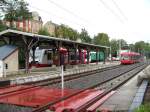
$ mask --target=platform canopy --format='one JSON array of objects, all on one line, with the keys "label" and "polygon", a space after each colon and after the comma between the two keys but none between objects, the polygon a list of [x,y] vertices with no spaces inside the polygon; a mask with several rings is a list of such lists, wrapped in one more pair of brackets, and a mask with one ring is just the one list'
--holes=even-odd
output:
[{"label": "platform canopy", "polygon": [[30,38],[38,40],[39,42],[42,41],[40,42],[44,41],[48,41],[46,42],[51,41],[59,41],[72,44],[77,44],[85,46],[100,48],[102,48],[106,49],[111,47],[105,46],[92,44],[79,42],[66,39],[53,37],[41,35],[30,33],[20,31],[8,29],[9,30],[5,30],[1,32],[0,33],[0,41],[2,38],[3,37],[11,38],[12,41],[12,39],[15,40],[19,40],[19,38],[25,38],[23,37],[28,38]]},{"label": "platform canopy", "polygon": [[68,51],[72,49],[86,49],[88,51],[94,50],[98,51],[98,50],[106,52],[110,47],[106,46],[92,44],[79,42],[66,39],[54,37],[47,36],[41,35],[25,32],[20,31],[16,30],[8,29],[1,32],[0,33],[0,42],[4,42],[3,44],[15,45],[19,48],[23,48],[24,49],[25,59],[25,66],[28,67],[29,61],[29,53],[31,49],[35,49],[37,47],[46,48],[50,49],[49,48],[57,49],[57,51],[60,47],[64,47],[69,50]]}]

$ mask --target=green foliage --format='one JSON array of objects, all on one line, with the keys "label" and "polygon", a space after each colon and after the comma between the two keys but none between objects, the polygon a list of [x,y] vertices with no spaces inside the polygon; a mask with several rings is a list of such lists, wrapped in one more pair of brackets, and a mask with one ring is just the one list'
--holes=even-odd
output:
[{"label": "green foliage", "polygon": [[43,35],[50,36],[50,35],[47,29],[45,28],[41,28],[38,32],[39,35]]},{"label": "green foliage", "polygon": [[134,112],[150,112],[150,104],[144,104],[146,105],[141,105],[141,106],[134,110]]},{"label": "green foliage", "polygon": [[0,3],[2,5],[6,4],[6,0],[1,0]]},{"label": "green foliage", "polygon": [[67,39],[73,40],[77,40],[77,39],[79,36],[78,32],[75,30],[67,26],[62,24],[63,25],[59,25],[61,26],[57,27],[56,31],[56,35],[57,37],[61,37]]},{"label": "green foliage", "polygon": [[127,45],[127,42],[123,39],[119,39],[117,40],[118,44],[120,44],[121,49],[122,47]]},{"label": "green foliage", "polygon": [[92,40],[89,35],[87,31],[84,29],[80,29],[82,30],[80,34],[80,39],[83,41],[81,42],[90,43],[92,42]]},{"label": "green foliage", "polygon": [[18,9],[17,17],[19,21],[19,19],[22,20],[31,19],[32,17],[32,15],[29,11],[28,6],[28,2],[27,4],[24,0],[20,0],[19,3],[17,11]]},{"label": "green foliage", "polygon": [[95,36],[93,40],[94,42],[94,44],[100,45],[109,46],[110,42],[109,44],[109,38],[107,34],[103,33],[98,33],[97,36]]},{"label": "green foliage", "polygon": [[32,18],[32,16],[27,7],[29,5],[23,0],[8,0],[7,2],[7,6],[5,6],[2,10],[4,11],[5,15],[4,20],[5,18],[5,20],[10,22],[10,26],[12,29],[13,25],[13,21],[17,21],[20,20],[20,21]]},{"label": "green foliage", "polygon": [[131,51],[135,51],[135,45],[133,44],[129,44],[129,47]]},{"label": "green foliage", "polygon": [[118,55],[117,54],[117,50],[119,49],[119,45],[117,40],[116,39],[112,39],[110,42],[111,50],[111,54],[114,56]]},{"label": "green foliage", "polygon": [[[127,46],[127,42],[125,40],[121,39],[115,40],[117,39],[112,39],[110,42],[111,50],[111,54],[114,56],[118,55],[117,54],[118,49],[119,51],[119,46],[122,48],[122,47]],[[119,45],[119,44],[120,44],[121,45]]]},{"label": "green foliage", "polygon": [[150,43],[147,43],[143,41],[139,41],[135,43],[134,47],[136,52],[138,52],[144,55],[148,58],[150,58]]},{"label": "green foliage", "polygon": [[6,30],[8,28],[4,25],[3,24],[0,20],[0,31]]},{"label": "green foliage", "polygon": [[136,42],[135,45],[135,51],[141,53],[143,52],[146,46],[145,47],[145,42],[143,41],[138,41],[140,42]]},{"label": "green foliage", "polygon": [[6,30],[7,27],[4,25],[0,24],[0,32],[4,30]]},{"label": "green foliage", "polygon": [[7,5],[7,1],[5,0],[0,0],[0,20],[2,20],[3,16],[3,11],[4,7],[8,6]]}]

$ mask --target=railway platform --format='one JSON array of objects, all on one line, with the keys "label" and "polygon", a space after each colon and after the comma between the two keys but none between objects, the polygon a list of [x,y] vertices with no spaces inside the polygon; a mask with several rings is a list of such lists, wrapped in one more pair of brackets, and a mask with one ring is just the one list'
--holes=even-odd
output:
[{"label": "railway platform", "polygon": [[[50,67],[48,68],[37,68],[31,69],[29,74],[27,75],[19,75],[6,77],[1,79],[1,82],[5,82],[5,81],[10,83],[10,85],[19,84],[25,83],[27,82],[38,81],[47,79],[52,78],[59,77],[61,72],[61,68],[59,67]],[[97,63],[93,63],[87,64],[77,65],[70,67],[66,68],[66,70],[64,72],[64,76],[66,75],[70,75],[86,72],[95,70],[104,68],[118,65],[121,63],[116,61],[114,62],[106,62],[105,64],[102,62],[100,62],[96,64]]]},{"label": "railway platform", "polygon": [[[139,82],[138,83],[139,79],[138,77],[140,77],[138,76],[142,77],[144,76],[146,72],[150,70],[150,64],[147,68],[142,71],[137,75],[135,76],[121,87],[117,90],[115,94],[103,103],[97,110],[98,111],[103,111],[105,110],[111,112],[128,112],[129,109],[130,111],[131,106],[134,101],[134,97],[135,98],[137,93],[139,89],[139,87],[137,86]],[[141,97],[137,98],[140,99],[140,98]],[[137,101],[136,103],[138,103]]]}]

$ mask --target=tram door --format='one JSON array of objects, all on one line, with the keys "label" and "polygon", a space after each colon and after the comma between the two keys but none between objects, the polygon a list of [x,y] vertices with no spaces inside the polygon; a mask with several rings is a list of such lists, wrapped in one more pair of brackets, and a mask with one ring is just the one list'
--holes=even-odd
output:
[{"label": "tram door", "polygon": [[48,50],[47,53],[47,60],[49,65],[52,65],[53,63],[53,54],[51,50]]}]

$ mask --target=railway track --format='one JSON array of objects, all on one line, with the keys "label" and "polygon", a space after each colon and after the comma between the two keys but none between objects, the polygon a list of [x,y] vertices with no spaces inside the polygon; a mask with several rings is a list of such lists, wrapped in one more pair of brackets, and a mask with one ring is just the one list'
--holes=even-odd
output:
[{"label": "railway track", "polygon": [[[83,82],[85,82],[84,86],[88,86],[88,84],[90,80],[92,81],[91,77],[89,76],[100,76],[100,78],[96,77],[95,79],[98,79],[97,83],[98,82],[104,83],[112,79],[113,76],[114,78],[118,76],[118,75],[122,73],[120,73],[117,75],[115,77],[112,75],[108,77],[107,76],[107,75],[110,70],[111,75],[115,69],[117,69],[116,72],[119,70],[121,69],[119,68],[126,69],[127,67],[130,68],[135,67],[139,64],[136,65],[126,65],[128,66],[119,65],[111,67],[101,69],[92,71],[91,72],[87,72],[81,73],[74,75],[75,74],[71,75],[64,76],[65,86],[66,88],[70,88],[72,87],[73,89],[77,88],[73,86],[80,85],[78,86],[83,85]],[[5,88],[6,89],[8,90],[9,88],[9,91],[1,92],[0,93],[1,96],[5,96],[9,94],[16,93],[18,90],[19,94],[21,91],[24,91],[34,88],[41,86],[48,86],[58,88],[62,87],[61,86],[61,78],[59,77],[55,77],[57,78],[53,78],[45,80],[33,82],[30,82],[22,84],[10,86],[2,88],[0,88],[0,90]],[[22,87],[22,85],[33,85],[29,87],[30,86],[25,87],[27,86]],[[86,87],[84,87],[78,87],[78,89],[82,89]],[[104,73],[103,75],[99,75],[100,73]],[[86,76],[86,80],[85,78]],[[77,83],[79,84],[76,84]],[[14,89],[11,89],[12,88]]]},{"label": "railway track", "polygon": [[[15,85],[3,87],[0,87],[0,91],[2,89],[6,89],[10,88],[10,90],[11,91],[7,91],[3,93],[0,92],[0,96],[1,95],[7,94],[6,95],[13,92],[25,90],[40,86],[44,86],[60,83],[61,81],[60,75],[59,77],[52,78],[44,80],[32,82],[29,82],[22,84]],[[96,70],[91,71],[89,72],[85,72],[76,74],[68,75],[64,76],[64,81],[74,80],[75,79],[91,75],[97,73],[103,72],[105,71],[114,69],[122,67],[124,65],[117,65],[115,66],[109,67]],[[22,89],[22,86],[20,88],[20,85],[33,85],[34,86],[28,87],[23,87]],[[15,88],[16,86],[16,89],[13,88]],[[11,90],[12,87],[13,89]]]},{"label": "railway track", "polygon": [[[66,81],[78,78],[90,75],[97,73],[102,72],[109,70],[112,70],[113,69],[122,67],[124,65],[117,65],[115,66],[108,67],[104,68],[101,68],[96,70],[85,72],[80,73],[76,74],[66,75],[64,77],[65,82]],[[59,77],[56,77],[44,80],[32,82],[23,83],[26,85],[27,84],[36,84],[44,82],[50,82],[51,81],[53,83],[57,83],[61,82],[60,77],[62,76],[57,76]]]},{"label": "railway track", "polygon": [[[143,64],[136,64],[134,65],[130,65],[124,66],[117,68],[109,70],[102,72],[96,73],[82,77],[71,80],[66,81],[68,80],[66,80],[64,84],[65,86],[65,88],[76,89],[82,89],[90,87],[88,86],[96,85],[98,83],[105,83],[117,77],[122,75],[127,72],[137,67],[137,66],[141,66]],[[49,87],[61,88],[61,83],[52,83],[54,84],[50,84]]]},{"label": "railway track", "polygon": [[[100,82],[93,81],[97,83],[88,84],[87,86],[79,86],[82,88],[80,88],[81,90],[69,95],[59,99],[53,102],[51,102],[45,105],[43,105],[38,108],[32,111],[35,112],[40,112],[44,111],[50,107],[50,106],[55,104],[61,101],[65,100],[83,92],[86,90],[95,88],[98,89],[102,89],[100,85],[105,84],[105,83],[125,74],[126,74],[130,77],[123,78],[126,80],[122,81],[118,81],[118,83],[114,84],[112,84],[112,86],[108,88],[109,87],[105,87],[106,91],[105,89],[104,93],[98,96],[92,100],[85,104],[81,107],[75,110],[78,112],[82,112],[85,111],[86,108],[91,105],[99,99],[106,95],[107,94],[111,91],[115,89],[128,80],[141,70],[147,65],[143,64],[135,64],[135,65],[120,67],[116,68],[115,70],[111,68],[110,70],[106,70],[106,69],[102,72],[101,70],[100,73],[97,71],[93,72],[93,74],[88,73],[83,74],[82,77],[76,77],[75,79],[71,78],[67,79],[67,78],[65,79],[67,83],[64,85],[70,84],[71,86],[74,85],[74,81],[78,81],[76,80],[83,81],[84,83],[83,79],[89,77],[89,81],[92,76],[94,76],[96,79],[98,75],[99,76],[102,76],[100,77],[103,79],[98,81]],[[36,84],[30,87],[25,87],[11,91],[7,91],[4,93],[0,93],[0,97],[6,97],[7,95],[14,94],[20,94],[22,92],[26,92],[26,91],[31,89],[38,88],[40,86],[45,86],[49,85],[53,87],[59,87],[60,83],[60,82],[57,78],[56,80],[58,81],[50,81],[52,80],[45,82],[40,82],[40,84]],[[104,76],[104,75],[108,74],[108,73],[112,73],[112,74],[106,77]],[[117,71],[120,70],[118,74],[115,74],[116,70]],[[74,88],[76,88],[76,86],[71,87]],[[134,73],[135,71],[136,68],[136,73]],[[129,72],[130,70],[130,74],[129,76]],[[80,83],[78,84],[80,85],[82,84]],[[106,78],[103,78],[101,77],[105,77]],[[114,71],[113,74],[112,71],[113,71]],[[102,73],[104,74],[103,76],[102,74]],[[17,86],[18,88],[20,87],[18,86]],[[77,88],[79,87],[78,85]],[[126,71],[125,69],[126,67]],[[77,84],[79,83],[75,83]]]},{"label": "railway track", "polygon": [[[86,103],[77,109],[73,111],[76,112],[85,112],[88,107],[93,104],[106,95],[113,90],[117,89],[119,87],[135,75],[147,66],[148,65],[143,65],[145,64],[137,66],[136,67],[129,70],[127,73],[127,70],[124,74],[128,75],[129,76],[125,78],[124,81],[121,81],[114,85],[109,88],[108,88],[104,91],[105,92],[101,94],[96,97],[87,103]],[[32,111],[33,112],[42,112],[48,108],[52,105],[53,105],[59,102],[67,99],[75,95],[79,94],[84,91],[88,89],[97,88],[103,83],[105,83],[105,81],[100,83],[99,83],[95,85],[89,87],[81,90],[76,93],[73,94],[66,97],[62,97],[64,98],[58,100],[54,102],[51,102],[46,105],[44,105],[40,107],[39,108]],[[66,111],[68,112],[72,110],[73,109]],[[123,73],[122,74],[123,76]]]}]

